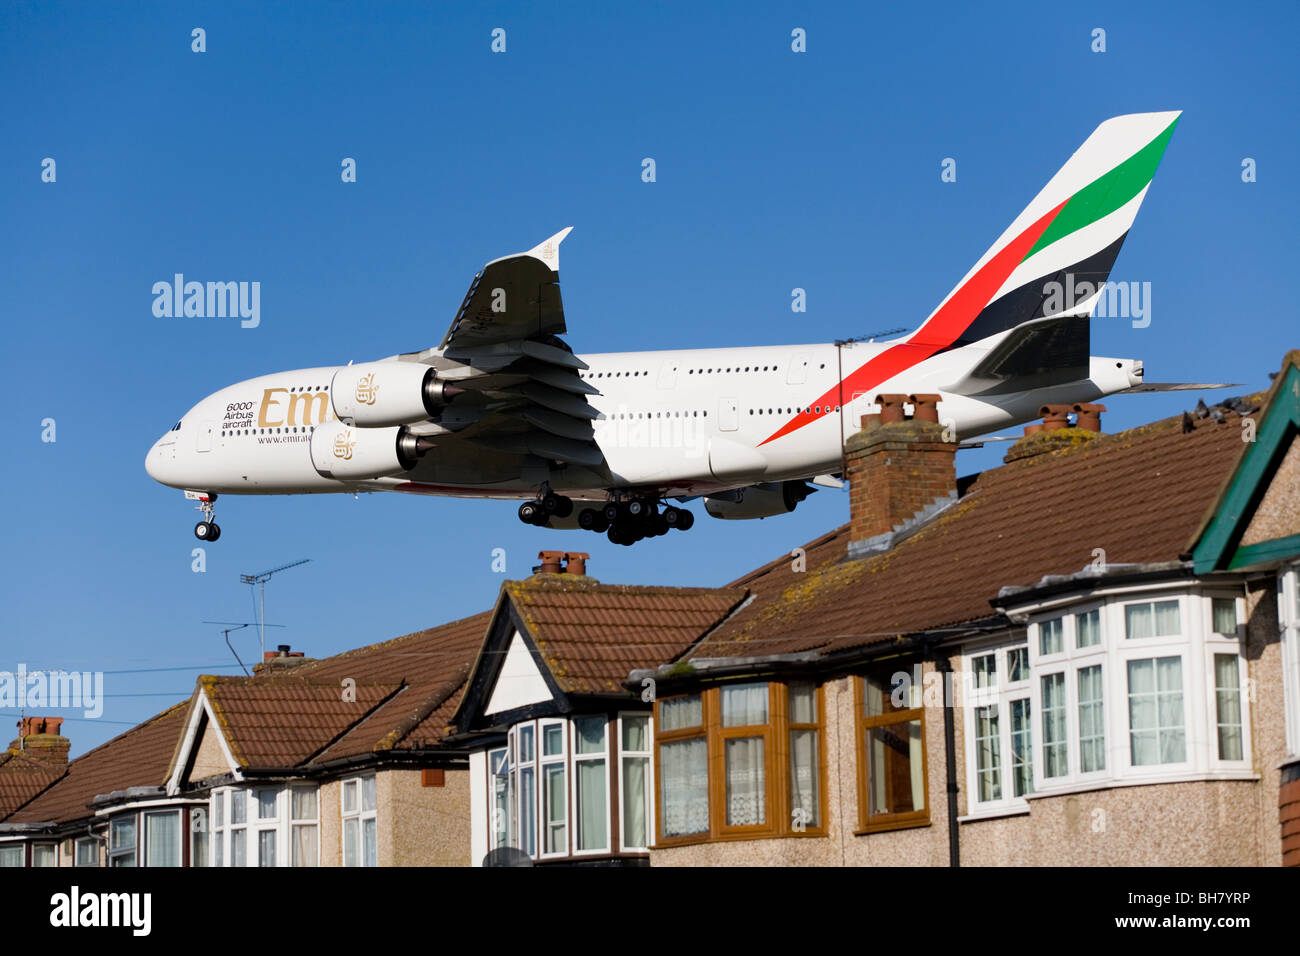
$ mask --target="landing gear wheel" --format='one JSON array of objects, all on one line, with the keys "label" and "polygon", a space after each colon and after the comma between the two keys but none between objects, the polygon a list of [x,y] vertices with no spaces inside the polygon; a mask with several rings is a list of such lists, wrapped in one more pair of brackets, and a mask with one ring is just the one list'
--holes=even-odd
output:
[{"label": "landing gear wheel", "polygon": [[662,514],[669,527],[674,528],[678,527],[682,512],[678,509],[669,505],[664,510]]},{"label": "landing gear wheel", "polygon": [[560,518],[566,518],[571,515],[574,507],[571,498],[549,492],[540,499],[543,510],[549,515],[554,515]]},{"label": "landing gear wheel", "polygon": [[219,539],[221,532],[220,526],[214,523],[210,523],[211,533],[210,541],[214,542]]},{"label": "landing gear wheel", "polygon": [[659,536],[666,535],[671,529],[665,515],[660,514],[653,519],[653,523],[654,535]]},{"label": "landing gear wheel", "polygon": [[596,531],[603,517],[602,514],[590,508],[585,508],[580,511],[578,518],[578,523],[581,528],[585,530]]},{"label": "landing gear wheel", "polygon": [[546,520],[547,516],[540,503],[535,501],[525,501],[519,506],[518,513],[519,518],[524,524],[537,525]]},{"label": "landing gear wheel", "polygon": [[693,512],[685,509],[676,509],[678,513],[678,517],[676,526],[679,530],[686,531],[690,529],[694,523],[694,517]]},{"label": "landing gear wheel", "polygon": [[633,518],[640,518],[646,513],[646,503],[638,499],[633,499],[627,503],[626,507],[628,515]]},{"label": "landing gear wheel", "polygon": [[605,505],[602,510],[602,514],[608,523],[612,524],[617,521],[620,514],[620,508],[618,504],[614,502],[610,502]]},{"label": "landing gear wheel", "polygon": [[215,541],[217,533],[215,525],[205,520],[197,523],[194,529],[194,533],[196,538],[202,541]]}]

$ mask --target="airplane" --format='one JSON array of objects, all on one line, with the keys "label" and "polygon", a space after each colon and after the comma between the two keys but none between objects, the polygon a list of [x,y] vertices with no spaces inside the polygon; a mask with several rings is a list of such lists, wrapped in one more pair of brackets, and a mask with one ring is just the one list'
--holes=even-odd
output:
[{"label": "airplane", "polygon": [[1084,403],[1115,393],[1223,386],[1146,383],[1141,360],[1090,356],[1089,322],[1181,111],[1119,115],[1101,124],[917,329],[897,339],[798,345],[576,354],[564,340],[567,326],[559,288],[559,249],[571,226],[524,253],[492,260],[474,278],[440,345],[375,361],[270,374],[226,387],[195,404],[147,453],[146,473],[164,485],[182,489],[204,515],[193,531],[198,540],[216,541],[215,503],[219,495],[344,493],[366,491],[521,500],[517,515],[528,525],[587,528],[623,545],[693,526],[694,515],[684,504],[700,497],[711,517],[747,520],[787,513],[819,487],[841,485],[843,444],[883,394],[938,395],[940,416],[958,442],[1033,420],[1045,404]]}]

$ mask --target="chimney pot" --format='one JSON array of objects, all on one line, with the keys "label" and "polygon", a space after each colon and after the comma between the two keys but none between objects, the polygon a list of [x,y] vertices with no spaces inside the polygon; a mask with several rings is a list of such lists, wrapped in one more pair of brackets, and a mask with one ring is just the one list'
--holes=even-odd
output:
[{"label": "chimney pot", "polygon": [[67,764],[70,747],[70,741],[60,733],[64,718],[54,717],[33,716],[21,718],[17,723],[19,737],[10,744],[10,749],[21,749],[31,758],[51,765],[60,766]]},{"label": "chimney pot", "polygon": [[590,557],[589,553],[581,552],[567,552],[563,555],[566,561],[566,571],[570,574],[582,576],[586,576],[586,562]]},{"label": "chimney pot", "polygon": [[889,393],[876,396],[875,402],[881,406],[881,424],[888,424],[905,421],[905,412],[904,405],[907,400],[907,396],[899,393]]},{"label": "chimney pot", "polygon": [[1097,403],[1081,403],[1073,405],[1073,410],[1077,416],[1076,427],[1095,432],[1102,432],[1100,418],[1101,414],[1107,410],[1105,405]]},{"label": "chimney pot", "polygon": [[1042,405],[1038,413],[1043,417],[1043,425],[1046,430],[1068,427],[1070,413],[1074,411],[1073,405],[1056,404]]},{"label": "chimney pot", "polygon": [[916,394],[909,396],[909,401],[914,405],[914,420],[939,423],[938,410],[937,406],[942,397],[937,394]]},{"label": "chimney pot", "polygon": [[550,574],[556,574],[563,573],[562,562],[565,552],[550,550],[539,551],[538,558],[541,563],[534,569],[535,573]]}]

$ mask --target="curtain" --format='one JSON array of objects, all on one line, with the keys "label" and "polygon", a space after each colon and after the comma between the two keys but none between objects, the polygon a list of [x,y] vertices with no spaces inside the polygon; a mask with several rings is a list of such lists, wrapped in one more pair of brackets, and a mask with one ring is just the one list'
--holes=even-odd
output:
[{"label": "curtain", "polygon": [[1068,773],[1066,725],[1065,677],[1063,673],[1045,675],[1041,681],[1044,766],[1043,771],[1045,777],[1058,777]]},{"label": "curtain", "polygon": [[648,731],[648,717],[622,717],[622,751],[627,752],[648,752],[649,748]]},{"label": "curtain", "polygon": [[358,853],[360,843],[359,838],[359,821],[355,818],[343,820],[344,833],[344,867],[355,867],[360,865]]},{"label": "curtain", "polygon": [[[800,816],[791,822],[801,822],[807,826],[820,826],[819,811],[819,778],[817,732],[809,730],[790,731],[790,761],[792,810],[801,811]],[[794,709],[792,705],[792,721]]]},{"label": "curtain", "polygon": [[767,724],[768,702],[768,685],[764,683],[723,686],[721,690],[722,727],[754,726]]},{"label": "curtain", "polygon": [[644,757],[625,757],[623,761],[623,836],[624,848],[639,848],[648,846],[646,812],[647,798],[647,772],[649,760]]},{"label": "curtain", "polygon": [[1001,798],[998,709],[997,705],[975,708],[975,740],[977,767],[978,797],[980,801],[996,800]]},{"label": "curtain", "polygon": [[[377,867],[377,825],[375,817],[362,821],[363,837],[363,865],[369,867]],[[373,796],[373,778],[371,778],[372,790]]]},{"label": "curtain", "polygon": [[1078,670],[1078,706],[1080,765],[1081,772],[1093,772],[1105,769],[1104,724],[1102,671],[1101,665],[1094,665]]},{"label": "curtain", "polygon": [[145,865],[151,867],[180,867],[180,837],[179,814],[174,812],[145,814]]},{"label": "curtain", "polygon": [[558,853],[567,852],[565,786],[565,766],[561,762],[542,765],[544,798],[543,818],[546,822],[545,841],[544,851],[548,853]]},{"label": "curtain", "polygon": [[[531,856],[536,852],[536,804],[535,768],[531,767],[521,768],[519,785],[520,801],[520,827],[521,839],[519,848]],[[529,742],[531,750],[531,738]]]},{"label": "curtain", "polygon": [[1060,653],[1063,649],[1063,618],[1055,618],[1039,624],[1040,644],[1040,654],[1045,655]]},{"label": "curtain", "polygon": [[1180,657],[1128,661],[1131,758],[1134,765],[1146,765],[1185,761],[1185,740]]},{"label": "curtain", "polygon": [[602,758],[575,761],[575,771],[577,778],[577,850],[601,849],[607,847],[607,807],[606,802],[607,776],[606,761]]},{"label": "curtain", "polygon": [[257,834],[258,838],[258,867],[276,867],[276,842],[277,832],[273,830],[258,830]]},{"label": "curtain", "polygon": [[663,832],[666,837],[708,832],[709,826],[707,750],[704,738],[662,744],[659,749],[663,813]]},{"label": "curtain", "polygon": [[1213,632],[1235,638],[1237,634],[1237,627],[1236,604],[1234,599],[1225,599],[1215,598],[1212,602]]},{"label": "curtain", "polygon": [[1157,659],[1157,685],[1159,705],[1160,751],[1160,763],[1178,763],[1185,760],[1185,741],[1180,657],[1169,657]]},{"label": "curtain", "polygon": [[699,694],[686,696],[667,699],[660,702],[660,732],[667,732],[702,725],[702,700]]},{"label": "curtain", "polygon": [[788,687],[788,697],[789,723],[817,723],[816,704],[816,688],[812,683],[791,683]]},{"label": "curtain", "polygon": [[759,737],[729,739],[725,741],[726,823],[733,826],[756,825],[765,823],[765,794],[764,739]]},{"label": "curtain", "polygon": [[1100,644],[1100,616],[1098,610],[1093,610],[1076,616],[1076,648],[1084,648]]},{"label": "curtain", "polygon": [[1238,659],[1236,655],[1214,655],[1219,758],[1225,760],[1243,760]]},{"label": "curtain", "polygon": [[233,867],[242,867],[246,866],[246,830],[241,829],[231,831],[231,860],[230,865]]},{"label": "curtain", "polygon": [[313,825],[295,825],[292,829],[292,865],[298,867],[314,867],[319,866],[317,826]]},{"label": "curtain", "polygon": [[1129,639],[1176,635],[1179,631],[1179,604],[1177,600],[1125,606],[1126,622],[1126,632]]},{"label": "curtain", "polygon": [[231,814],[231,824],[242,824],[246,822],[246,793],[242,790],[235,790],[230,792]]},{"label": "curtain", "polygon": [[576,753],[581,754],[605,753],[605,718],[601,717],[594,718],[580,718],[574,721],[577,739]]},{"label": "curtain", "polygon": [[292,788],[291,814],[292,820],[315,820],[317,816],[317,790],[313,788]]}]

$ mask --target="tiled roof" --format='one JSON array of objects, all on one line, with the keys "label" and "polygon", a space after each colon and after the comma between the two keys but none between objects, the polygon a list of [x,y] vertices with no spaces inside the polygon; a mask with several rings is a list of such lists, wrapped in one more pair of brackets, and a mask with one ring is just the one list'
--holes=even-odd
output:
[{"label": "tiled roof", "polygon": [[[441,741],[469,667],[483,639],[491,612],[485,612],[457,621],[294,667],[291,671],[247,677],[203,677],[228,744],[243,767],[273,769],[318,765],[338,759],[372,752],[435,747]],[[344,680],[355,682],[355,701],[344,701]]]},{"label": "tiled roof", "polygon": [[627,694],[622,684],[631,670],[656,666],[683,652],[748,596],[740,586],[716,589],[603,585],[589,578],[569,575],[544,575],[504,585],[539,652],[560,689],[569,694]]},{"label": "tiled roof", "polygon": [[1092,563],[1102,548],[1107,565],[1177,561],[1185,554],[1244,446],[1238,415],[1228,412],[1220,425],[1206,418],[1185,434],[1179,418],[1171,418],[1065,449],[1015,461],[978,475],[961,499],[885,553],[849,561],[847,524],[807,544],[806,571],[795,571],[788,555],[732,583],[755,592],[756,599],[733,616],[688,655],[693,658],[758,656],[813,650],[840,651],[993,616],[990,600],[1005,586],[1030,586],[1047,574],[1074,574]]},{"label": "tiled roof", "polygon": [[179,703],[70,762],[65,776],[38,797],[12,816],[7,822],[66,822],[91,816],[90,804],[96,796],[137,786],[160,786],[164,784],[178,738],[183,729],[188,708],[188,701]]},{"label": "tiled roof", "polygon": [[21,750],[10,749],[0,754],[0,821],[4,821],[12,813],[62,776],[66,771],[66,765],[53,766],[45,761],[34,759]]}]

